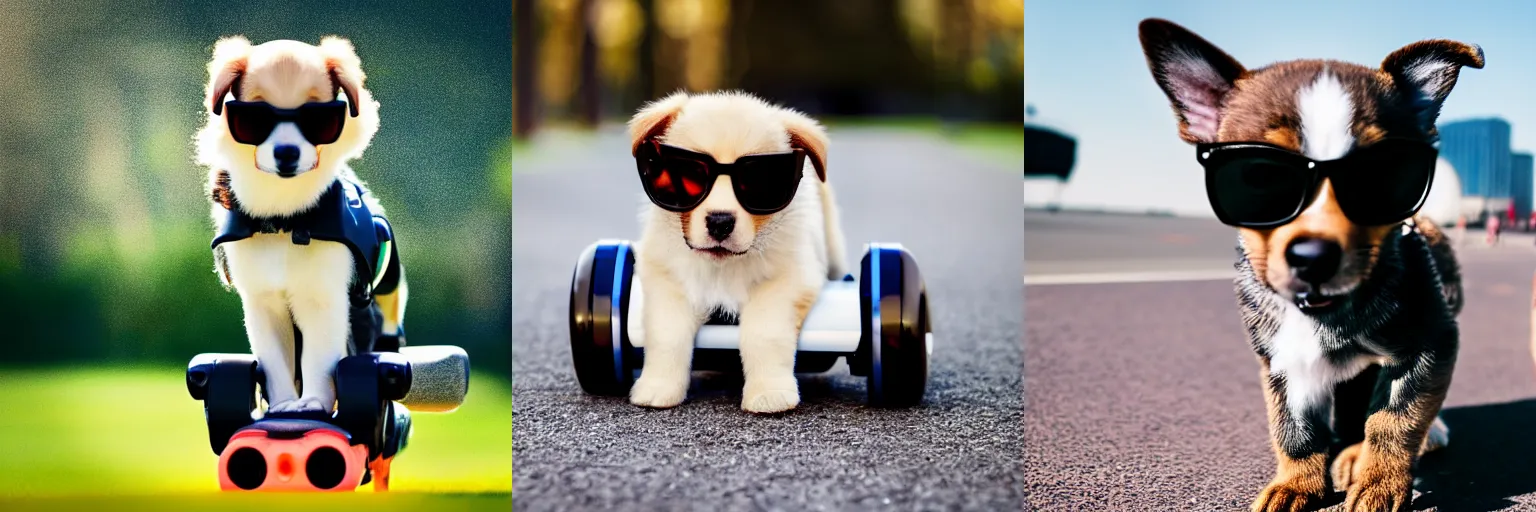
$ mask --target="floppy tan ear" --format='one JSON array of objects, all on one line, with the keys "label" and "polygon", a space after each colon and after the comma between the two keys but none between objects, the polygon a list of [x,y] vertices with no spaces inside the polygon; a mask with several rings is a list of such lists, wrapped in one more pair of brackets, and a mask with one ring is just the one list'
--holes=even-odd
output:
[{"label": "floppy tan ear", "polygon": [[805,115],[793,110],[784,109],[784,124],[789,136],[789,140],[791,148],[798,148],[806,151],[820,180],[826,183],[826,157],[829,140],[825,130],[818,122]]},{"label": "floppy tan ear", "polygon": [[244,36],[231,36],[220,39],[214,46],[212,60],[208,63],[209,79],[207,90],[211,113],[222,116],[224,96],[233,90],[237,100],[239,96],[238,83],[245,71],[251,47],[250,43]]},{"label": "floppy tan ear", "polygon": [[333,83],[347,95],[351,117],[358,117],[361,100],[359,93],[366,76],[362,70],[360,59],[356,54],[354,47],[348,40],[338,36],[327,36],[321,40],[319,48],[325,59],[326,66]]},{"label": "floppy tan ear", "polygon": [[665,133],[689,98],[687,92],[679,91],[660,99],[647,103],[633,116],[628,125],[632,140],[631,150],[633,154],[637,152],[641,144],[651,138],[660,136]]}]

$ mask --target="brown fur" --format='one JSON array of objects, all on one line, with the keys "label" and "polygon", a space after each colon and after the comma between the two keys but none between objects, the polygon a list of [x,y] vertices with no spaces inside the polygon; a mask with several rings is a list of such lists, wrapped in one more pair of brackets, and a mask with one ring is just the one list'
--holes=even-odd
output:
[{"label": "brown fur", "polygon": [[[1412,407],[1405,414],[1384,409],[1372,414],[1366,421],[1366,441],[1347,448],[1336,459],[1332,471],[1336,486],[1347,490],[1345,510],[1406,510],[1412,498],[1412,479],[1410,471],[1416,457],[1424,448],[1424,443],[1414,439],[1423,439],[1437,411],[1437,407]],[[1443,398],[1443,390],[1440,394],[1424,393],[1415,403],[1439,404]]]},{"label": "brown fur", "polygon": [[227,210],[233,210],[238,207],[238,201],[236,200],[234,192],[230,185],[230,177],[228,172],[222,170],[217,172],[211,188],[211,197],[212,201]]},{"label": "brown fur", "polygon": [[[1252,512],[1285,512],[1309,510],[1323,500],[1326,494],[1327,453],[1314,454],[1304,459],[1292,459],[1272,437],[1272,450],[1277,461],[1276,473],[1270,484],[1262,490],[1251,506]],[[1285,406],[1281,397],[1274,393],[1269,381],[1270,377],[1268,360],[1260,357],[1261,370],[1260,375],[1267,405],[1267,413],[1270,424],[1282,420],[1282,410]]]}]

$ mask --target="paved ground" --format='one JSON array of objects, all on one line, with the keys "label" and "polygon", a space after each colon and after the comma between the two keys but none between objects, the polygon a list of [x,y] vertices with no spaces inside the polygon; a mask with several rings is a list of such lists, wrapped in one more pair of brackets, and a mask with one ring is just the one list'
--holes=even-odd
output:
[{"label": "paved ground", "polygon": [[[1257,366],[1237,318],[1230,279],[1208,277],[1195,281],[1026,286],[1025,498],[1038,510],[1244,510],[1271,476],[1273,468]],[[1451,430],[1451,447],[1423,460],[1414,509],[1467,510],[1536,509],[1536,378],[1529,344],[1532,271],[1536,269],[1536,239],[1513,235],[1499,249],[1470,245],[1460,251],[1466,274],[1467,305],[1461,317],[1462,348],[1444,417]],[[1231,272],[1233,233],[1213,220],[1032,212],[1026,212],[1026,279],[1041,283],[1066,274],[1081,282],[1097,272],[1144,280],[1176,274]]]},{"label": "paved ground", "polygon": [[784,417],[753,417],[739,410],[739,382],[696,376],[688,401],[674,410],[654,411],[633,407],[622,399],[588,397],[581,392],[573,374],[566,324],[571,270],[581,249],[598,238],[638,237],[637,215],[644,201],[622,133],[609,132],[590,140],[561,138],[540,143],[514,160],[514,506],[519,509],[748,510],[920,509],[1019,510],[1023,505],[1021,421],[1021,183],[1016,164],[969,157],[938,139],[915,134],[833,130],[829,175],[837,190],[854,264],[865,241],[898,241],[915,253],[927,282],[936,340],[926,405],[908,410],[877,410],[864,407],[865,384],[840,365],[827,375],[801,378],[802,405]]}]

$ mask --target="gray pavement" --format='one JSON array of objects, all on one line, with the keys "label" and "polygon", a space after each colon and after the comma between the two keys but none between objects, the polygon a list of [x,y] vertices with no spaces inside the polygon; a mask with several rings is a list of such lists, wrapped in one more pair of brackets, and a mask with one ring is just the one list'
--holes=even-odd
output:
[{"label": "gray pavement", "polygon": [[687,401],[675,410],[653,411],[630,406],[624,399],[591,397],[581,392],[571,368],[566,306],[572,268],[581,249],[598,238],[635,238],[643,199],[622,132],[606,130],[596,137],[553,135],[514,156],[513,227],[514,506],[519,509],[640,510],[1018,510],[1023,508],[1021,330],[1022,221],[1020,167],[967,154],[936,138],[912,133],[833,129],[828,176],[837,190],[853,265],[868,241],[900,242],[915,254],[927,283],[936,338],[925,405],[907,410],[875,410],[864,406],[865,385],[841,364],[827,375],[801,377],[801,407],[782,417],[754,417],[739,410],[740,380],[697,373]]},{"label": "gray pavement", "polygon": [[[1038,510],[1244,510],[1274,472],[1257,364],[1239,323],[1230,280],[1218,279],[1192,281],[1026,286],[1025,498]],[[1532,275],[1536,268],[1536,238],[1516,233],[1492,248],[1467,240],[1462,247],[1467,305],[1461,316],[1462,348],[1443,417],[1451,429],[1451,446],[1424,459],[1417,474],[1415,510],[1536,510],[1536,390],[1530,342]],[[1231,270],[1234,232],[1211,219],[1158,218],[1030,211],[1025,214],[1027,275],[1032,278],[1076,274]]]}]

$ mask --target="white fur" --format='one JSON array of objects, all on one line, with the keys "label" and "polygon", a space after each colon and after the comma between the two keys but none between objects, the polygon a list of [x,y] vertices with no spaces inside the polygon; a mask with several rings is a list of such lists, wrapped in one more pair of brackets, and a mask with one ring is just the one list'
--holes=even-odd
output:
[{"label": "white fur", "polygon": [[293,146],[299,149],[300,154],[297,163],[296,173],[301,174],[313,170],[318,161],[318,153],[315,146],[306,140],[294,122],[283,122],[275,126],[272,132],[264,142],[257,146],[256,159],[257,168],[265,172],[276,174],[279,170],[278,163],[275,156],[275,148],[282,146]]},{"label": "white fur", "polygon": [[[263,144],[256,146],[238,144],[229,133],[225,118],[209,110],[206,124],[197,136],[197,161],[210,169],[210,179],[225,170],[240,207],[253,216],[280,216],[300,212],[312,206],[336,179],[343,178],[362,184],[345,162],[360,156],[378,127],[378,104],[361,85],[363,75],[350,43],[338,38],[326,38],[319,47],[293,41],[275,41],[252,47],[243,37],[221,39],[210,64],[210,92],[219,76],[241,71],[243,101],[264,100],[280,108],[294,108],[308,101],[329,101],[331,97],[313,98],[317,86],[329,90],[331,69],[359,84],[359,97],[346,99],[359,105],[359,117],[349,117],[337,142],[317,148],[304,140],[292,123],[281,123]],[[249,342],[265,373],[269,411],[330,410],[336,401],[332,376],[336,363],[348,353],[350,333],[348,292],[355,273],[350,251],[342,244],[315,240],[306,246],[293,244],[289,233],[255,235],[248,239],[222,244],[224,265],[215,271],[228,273],[228,282],[241,296]],[[286,178],[277,176],[271,149],[284,142],[301,146],[300,174]],[[396,332],[404,308],[405,284],[403,278],[385,313],[385,333]],[[304,349],[297,368],[304,378],[302,395],[295,382],[293,326],[304,332]],[[210,208],[216,227],[221,228],[227,212],[217,203]],[[385,213],[372,194],[367,194],[368,207],[377,215]],[[209,97],[205,101],[225,101]]]},{"label": "white fur", "polygon": [[[646,347],[645,365],[629,396],[634,404],[651,407],[672,407],[683,401],[688,387],[693,341],[700,326],[716,307],[739,317],[742,336],[740,349],[745,379],[741,408],[752,412],[767,413],[793,409],[799,402],[797,382],[793,374],[795,351],[805,312],[795,306],[804,297],[814,298],[829,277],[843,273],[842,236],[830,198],[830,188],[818,179],[808,159],[796,196],[790,205],[754,229],[753,218],[740,208],[726,176],[719,179],[702,205],[691,212],[688,232],[683,233],[681,216],[646,203],[642,216],[643,232],[637,247],[638,272],[644,276],[644,309],[641,320]],[[718,161],[731,162],[740,156],[790,150],[789,139],[782,116],[800,116],[742,94],[716,94],[663,100],[675,102],[675,118],[662,142],[710,154]],[[737,224],[730,236],[718,244],[707,235],[704,217],[710,211],[734,212]],[[722,258],[695,250],[716,245],[741,254]],[[637,120],[653,113],[643,109]]]},{"label": "white fur", "polygon": [[1331,404],[1335,385],[1357,375],[1373,362],[1371,358],[1361,357],[1337,366],[1326,358],[1318,337],[1319,324],[1293,304],[1284,303],[1285,310],[1279,328],[1269,343],[1271,374],[1284,376],[1286,385],[1286,402],[1293,419],[1300,422],[1307,411]]},{"label": "white fur", "polygon": [[1315,160],[1334,160],[1342,157],[1353,147],[1354,139],[1351,129],[1354,117],[1354,107],[1348,92],[1334,75],[1325,69],[1312,84],[1299,91],[1297,101],[1300,116],[1302,151],[1306,156]]}]

